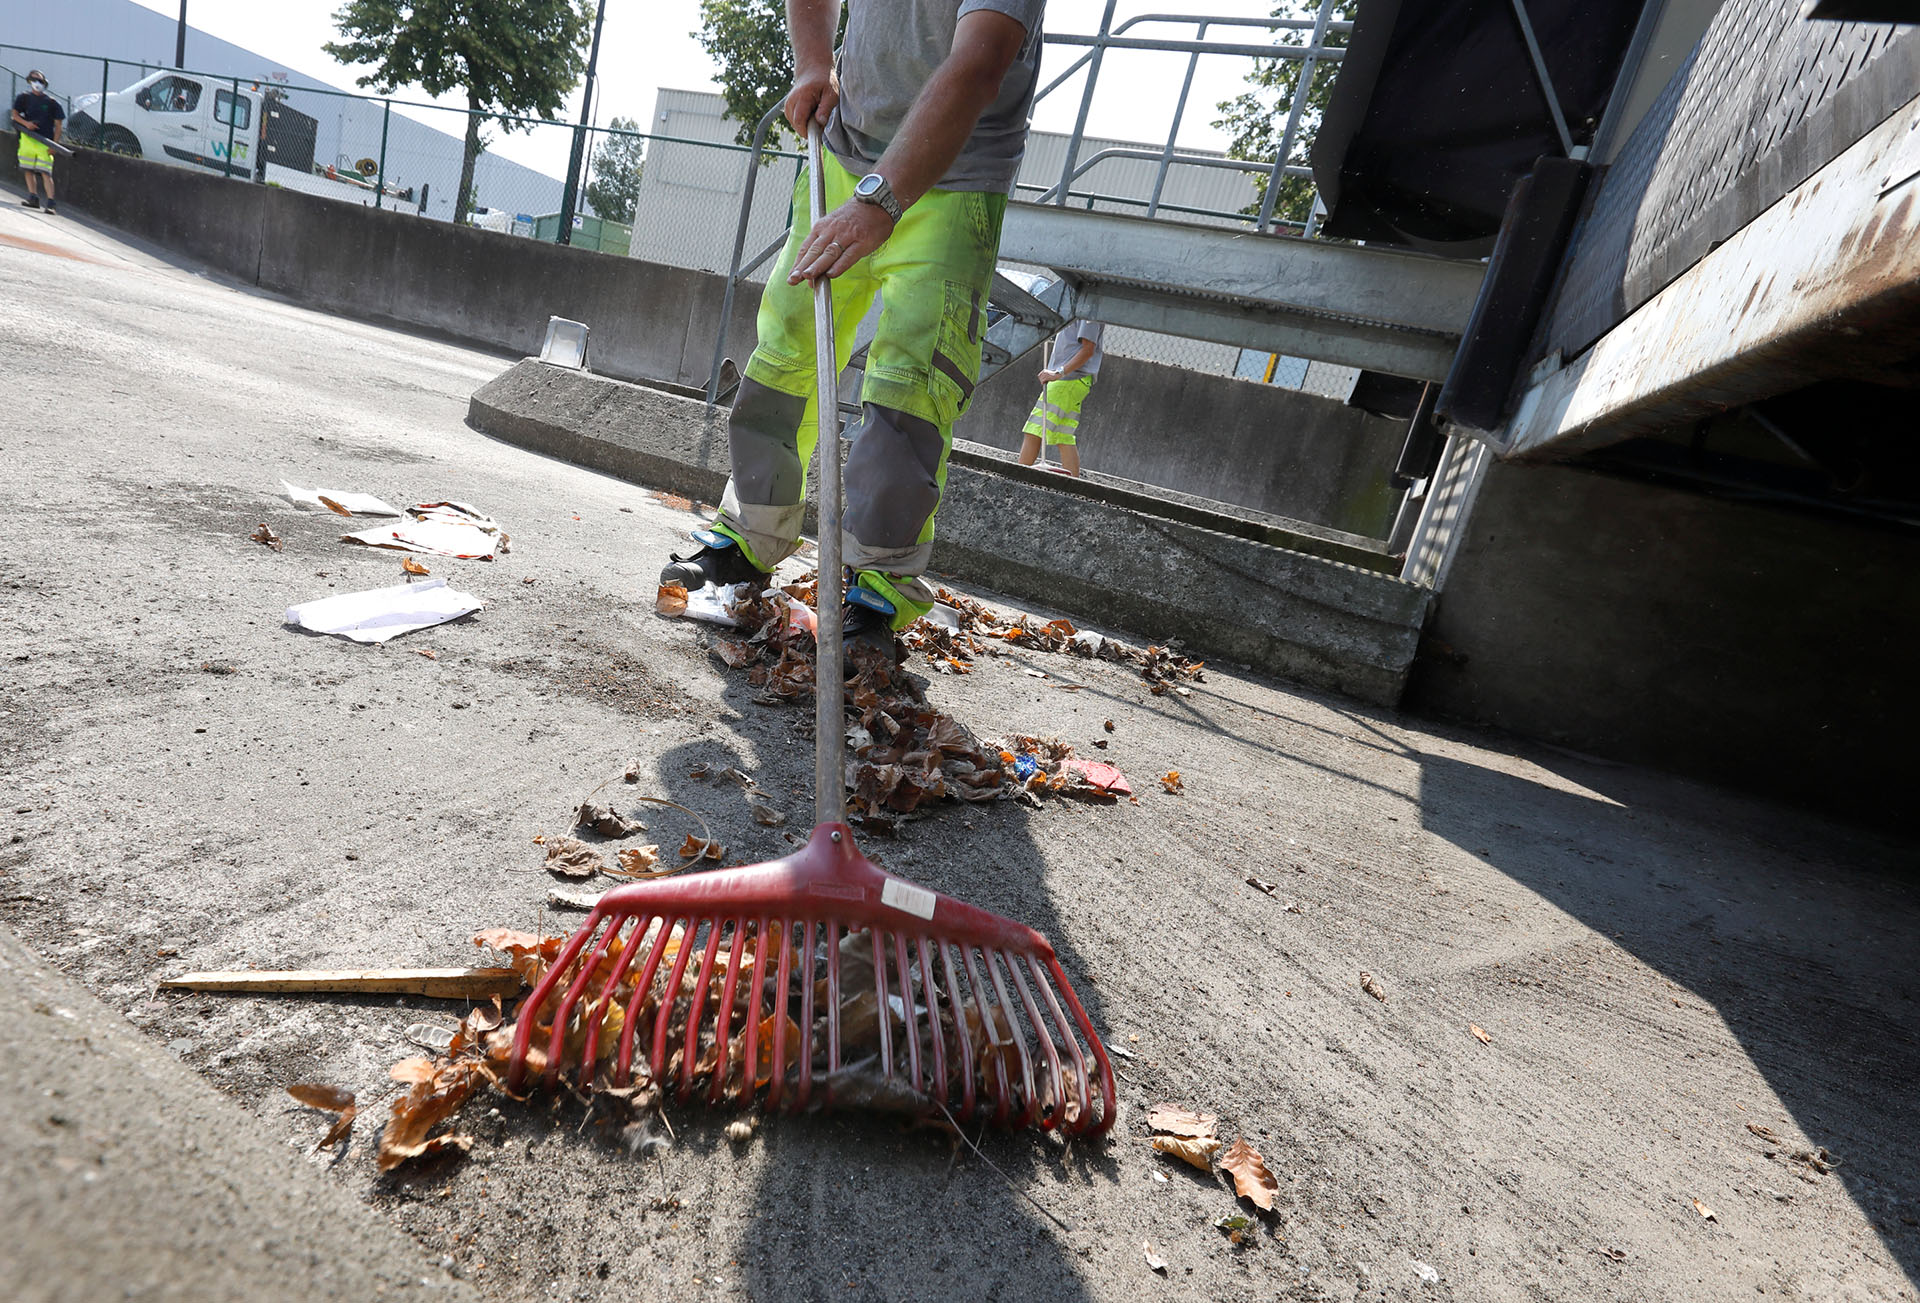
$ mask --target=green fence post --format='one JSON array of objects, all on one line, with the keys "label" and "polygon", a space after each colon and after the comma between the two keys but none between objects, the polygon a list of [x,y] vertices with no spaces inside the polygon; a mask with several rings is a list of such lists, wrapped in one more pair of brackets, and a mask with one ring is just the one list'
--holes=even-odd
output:
[{"label": "green fence post", "polygon": [[376,210],[383,209],[385,165],[386,161],[391,110],[391,99],[385,101],[376,191]]}]

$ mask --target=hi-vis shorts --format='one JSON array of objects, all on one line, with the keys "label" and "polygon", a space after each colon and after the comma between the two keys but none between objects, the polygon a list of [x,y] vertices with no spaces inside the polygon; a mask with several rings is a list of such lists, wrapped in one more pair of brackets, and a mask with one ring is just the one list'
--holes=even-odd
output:
[{"label": "hi-vis shorts", "polygon": [[18,156],[18,165],[24,171],[36,171],[50,175],[53,170],[53,155],[51,149],[39,140],[22,133],[19,137]]},{"label": "hi-vis shorts", "polygon": [[1036,402],[1024,430],[1025,435],[1041,437],[1047,445],[1073,445],[1077,443],[1077,431],[1081,409],[1093,385],[1094,377],[1090,375],[1070,377],[1048,383],[1040,399]]}]

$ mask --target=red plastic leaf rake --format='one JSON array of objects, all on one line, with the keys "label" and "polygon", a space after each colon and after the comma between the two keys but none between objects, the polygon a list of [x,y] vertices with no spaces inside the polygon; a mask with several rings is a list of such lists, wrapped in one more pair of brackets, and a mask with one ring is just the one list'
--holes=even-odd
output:
[{"label": "red plastic leaf rake", "polygon": [[[764,1085],[769,1108],[856,1101],[967,1120],[985,1114],[999,1126],[1034,1124],[1074,1135],[1103,1134],[1116,1120],[1116,1095],[1111,1061],[1047,940],[1030,928],[883,872],[858,852],[843,818],[845,729],[841,613],[841,460],[831,295],[824,277],[814,285],[820,502],[816,680],[816,827],[806,848],[781,860],[607,891],[520,1008],[508,1062],[507,1088],[518,1092],[531,1066],[552,1086],[573,1060],[580,1086],[591,1089],[608,1053],[614,1088],[632,1083],[636,1038],[648,1032],[647,1083],[689,1098],[703,1076],[709,1102],[748,1101]],[[810,125],[812,213],[825,212],[819,126]],[[551,1020],[543,1047],[532,1044],[543,1017]]]},{"label": "red plastic leaf rake", "polygon": [[[632,1084],[636,1041],[645,1036],[645,1079],[688,1099],[705,1076],[707,1102],[748,1101],[764,1085],[768,1108],[833,1105],[837,1091],[857,1074],[868,1102],[876,1079],[890,1088],[889,1104],[1009,1126],[1032,1124],[1076,1135],[1104,1133],[1116,1116],[1112,1063],[1046,940],[1030,928],[887,874],[860,855],[845,824],[821,824],[805,848],[779,861],[609,890],[557,958],[521,1009],[509,1064],[508,1089],[519,1090],[526,1067],[542,1059],[548,1086],[570,1067],[580,1083],[592,1083],[610,1049],[612,1086]],[[618,1045],[603,1047],[601,1037],[617,1025]],[[544,1046],[532,1043],[552,1009]],[[641,966],[622,1005],[629,968]]]}]

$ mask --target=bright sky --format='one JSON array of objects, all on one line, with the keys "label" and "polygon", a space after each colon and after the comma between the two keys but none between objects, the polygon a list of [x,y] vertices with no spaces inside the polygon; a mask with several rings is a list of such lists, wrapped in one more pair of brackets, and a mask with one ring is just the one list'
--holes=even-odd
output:
[{"label": "bright sky", "polygon": [[[601,124],[616,114],[649,122],[657,88],[717,89],[715,66],[691,34],[698,28],[698,0],[608,0],[601,56]],[[339,0],[188,0],[189,25],[329,83],[353,90],[355,71],[338,64],[320,48],[336,35],[331,19]],[[1165,139],[1188,60],[1183,54],[1115,51],[1108,54],[1087,127],[1091,134],[1154,142]],[[1238,93],[1250,64],[1244,59],[1211,56],[1201,60],[1179,140],[1184,147],[1222,148],[1226,138],[1211,127],[1215,104]],[[556,131],[504,136],[493,145],[494,152],[557,176],[565,171],[565,137]],[[1046,13],[1049,32],[1097,32],[1105,0],[1050,0]],[[1034,121],[1042,129],[1070,132],[1079,106],[1081,80],[1077,78],[1039,103]],[[1205,12],[1256,17],[1270,13],[1270,4],[1240,0],[1207,0]],[[1142,0],[1119,0],[1115,23],[1134,13],[1177,11],[1181,6]],[[1081,52],[1050,46],[1043,84]],[[1132,36],[1192,37],[1193,29],[1152,26],[1133,29]],[[1211,37],[1263,43],[1260,29],[1215,29]],[[177,17],[177,0],[135,0],[147,8]],[[568,115],[579,112],[577,92]]]}]

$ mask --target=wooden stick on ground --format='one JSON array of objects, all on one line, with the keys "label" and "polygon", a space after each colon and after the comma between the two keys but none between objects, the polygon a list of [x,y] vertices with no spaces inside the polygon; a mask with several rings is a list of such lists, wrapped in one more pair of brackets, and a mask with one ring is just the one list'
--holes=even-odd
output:
[{"label": "wooden stick on ground", "polygon": [[496,996],[506,997],[518,994],[525,984],[512,967],[465,968],[195,972],[159,982],[160,988],[215,993],[310,993],[410,994],[435,998],[484,1000]]}]

